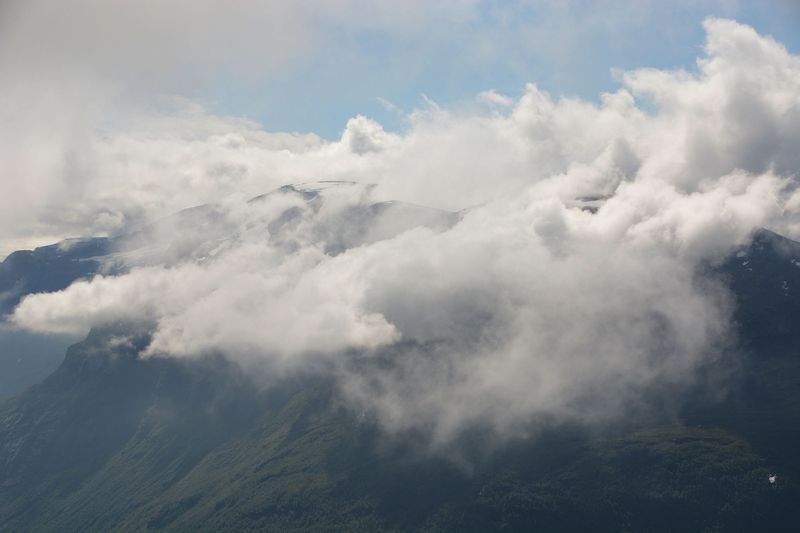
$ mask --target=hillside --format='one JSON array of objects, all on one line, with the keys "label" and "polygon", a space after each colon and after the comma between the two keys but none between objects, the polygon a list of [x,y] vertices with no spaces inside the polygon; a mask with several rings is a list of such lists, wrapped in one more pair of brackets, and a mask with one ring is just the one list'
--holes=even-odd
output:
[{"label": "hillside", "polygon": [[[41,384],[0,406],[0,531],[129,530],[406,531],[524,530],[673,531],[794,530],[793,503],[797,501],[800,466],[795,451],[800,444],[800,365],[796,331],[790,327],[800,308],[799,245],[764,231],[719,268],[737,297],[739,332],[746,349],[740,358],[741,368],[730,377],[730,392],[721,400],[708,399],[701,389],[684,401],[681,416],[631,420],[600,431],[559,424],[542,428],[535,436],[488,448],[480,433],[471,434],[449,448],[429,452],[414,435],[384,436],[374,422],[344,408],[332,383],[316,378],[298,378],[267,389],[259,388],[236,367],[218,358],[188,361],[137,357],[148,336],[127,324],[93,331],[86,340],[71,347],[59,369]],[[128,338],[110,351],[108,339]],[[771,472],[779,475],[773,486],[766,479]]]}]

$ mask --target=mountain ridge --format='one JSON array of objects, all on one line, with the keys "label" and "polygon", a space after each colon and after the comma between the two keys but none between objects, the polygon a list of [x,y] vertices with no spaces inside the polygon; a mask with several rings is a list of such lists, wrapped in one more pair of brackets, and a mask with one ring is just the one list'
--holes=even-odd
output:
[{"label": "mountain ridge", "polygon": [[[331,380],[307,375],[280,380],[265,388],[235,364],[215,355],[190,360],[139,356],[150,340],[147,325],[111,324],[92,330],[87,338],[71,347],[59,368],[40,384],[0,405],[0,531],[129,530],[397,531],[574,530],[620,531],[725,530],[793,530],[800,466],[794,452],[800,443],[800,404],[800,361],[797,356],[798,335],[790,326],[800,315],[800,245],[770,232],[757,232],[751,244],[735,251],[717,269],[738,301],[735,322],[743,345],[741,366],[726,397],[709,400],[700,389],[682,399],[679,416],[623,421],[600,432],[573,424],[547,423],[529,436],[498,444],[479,432],[467,433],[452,447],[432,451],[412,434],[386,435],[375,420],[347,409]],[[767,481],[771,473],[779,475],[774,486]],[[765,334],[765,324],[776,325]]]}]

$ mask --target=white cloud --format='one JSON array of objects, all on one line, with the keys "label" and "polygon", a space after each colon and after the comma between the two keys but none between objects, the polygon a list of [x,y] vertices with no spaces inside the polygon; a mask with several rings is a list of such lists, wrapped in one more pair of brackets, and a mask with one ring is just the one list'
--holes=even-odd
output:
[{"label": "white cloud", "polygon": [[[34,224],[93,230],[165,214],[178,207],[223,198],[213,222],[193,230],[167,228],[155,235],[150,259],[125,275],[80,282],[61,292],[27,297],[13,315],[18,325],[41,331],[78,331],[108,320],[144,320],[155,324],[150,354],[185,356],[218,351],[243,362],[262,361],[279,375],[315,370],[333,372],[347,398],[374,411],[388,430],[427,429],[435,442],[446,442],[474,423],[491,427],[504,436],[523,430],[531,420],[553,417],[592,421],[620,415],[646,388],[690,383],[697,367],[718,356],[727,332],[730,307],[725,292],[697,268],[722,257],[762,225],[792,231],[797,225],[796,175],[800,150],[800,65],[781,45],[729,20],[707,20],[708,42],[697,73],[639,69],[624,75],[624,87],[594,104],[575,98],[554,98],[532,84],[504,113],[460,112],[433,104],[412,113],[406,134],[389,134],[375,121],[360,115],[350,120],[340,140],[328,143],[312,136],[265,133],[246,121],[213,117],[196,107],[181,107],[178,112],[146,115],[81,140],[79,188],[59,194],[74,201],[62,213],[44,209],[54,220],[33,217]],[[325,185],[316,201],[288,191],[248,203],[242,200],[283,183],[352,179],[354,185]],[[458,219],[430,210],[377,202],[390,198],[461,212]],[[610,196],[594,214],[580,208],[587,196]],[[655,109],[644,110],[636,99],[652,98]]]},{"label": "white cloud", "polygon": [[387,111],[394,114],[402,115],[403,113],[402,109],[389,100],[385,98],[381,97],[376,97],[375,100]]},{"label": "white cloud", "polygon": [[509,107],[514,104],[514,100],[510,97],[503,95],[492,89],[490,90],[479,93],[478,100],[491,106]]}]

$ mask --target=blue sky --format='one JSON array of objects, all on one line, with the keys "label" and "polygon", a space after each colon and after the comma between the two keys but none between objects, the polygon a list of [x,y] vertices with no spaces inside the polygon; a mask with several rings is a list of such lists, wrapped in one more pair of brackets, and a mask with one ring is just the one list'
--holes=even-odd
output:
[{"label": "blue sky", "polygon": [[209,103],[216,112],[252,118],[271,131],[311,131],[327,138],[338,138],[348,118],[361,113],[376,119],[390,130],[403,130],[402,114],[385,108],[377,99],[381,97],[406,112],[423,105],[423,95],[440,104],[455,107],[472,105],[478,92],[491,89],[514,97],[522,93],[526,82],[533,82],[554,95],[578,96],[592,100],[619,87],[612,71],[644,67],[693,69],[705,39],[701,23],[707,16],[728,17],[753,26],[760,34],[771,35],[796,54],[800,48],[800,5],[793,2],[669,2],[667,7],[648,2],[575,2],[479,2],[467,19],[449,20],[445,9],[433,15],[425,31],[393,31],[392,27],[323,22],[318,30],[324,34],[322,49],[297,59],[263,77],[226,76],[194,89],[193,95]]}]

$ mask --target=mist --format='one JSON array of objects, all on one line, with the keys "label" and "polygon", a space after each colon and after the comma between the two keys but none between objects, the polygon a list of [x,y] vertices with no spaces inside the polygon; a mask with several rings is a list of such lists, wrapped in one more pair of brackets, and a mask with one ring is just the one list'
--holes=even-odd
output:
[{"label": "mist", "polygon": [[[63,291],[26,296],[10,318],[17,327],[36,332],[76,335],[106,323],[123,321],[153,323],[152,340],[142,357],[198,357],[213,353],[259,369],[265,382],[306,374],[331,376],[351,409],[370,412],[388,433],[422,429],[435,444],[449,442],[474,426],[488,427],[500,438],[510,438],[539,418],[597,423],[623,417],[649,389],[690,387],[702,367],[725,356],[731,347],[733,301],[709,270],[762,226],[800,237],[796,174],[800,161],[800,60],[771,38],[729,19],[707,19],[705,48],[694,70],[639,69],[621,73],[618,91],[601,95],[597,103],[574,97],[554,97],[531,82],[519,99],[492,91],[477,95],[473,107],[450,109],[431,101],[406,115],[407,130],[388,131],[374,119],[359,115],[348,121],[340,138],[330,142],[312,134],[265,132],[256,122],[216,115],[195,101],[176,99],[160,110],[123,117],[100,133],[87,133],[67,174],[76,178],[55,184],[70,201],[47,217],[33,217],[23,231],[42,239],[67,233],[124,235],[115,259],[126,273],[79,281]],[[182,208],[207,205],[197,224],[156,223]]]}]

